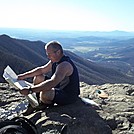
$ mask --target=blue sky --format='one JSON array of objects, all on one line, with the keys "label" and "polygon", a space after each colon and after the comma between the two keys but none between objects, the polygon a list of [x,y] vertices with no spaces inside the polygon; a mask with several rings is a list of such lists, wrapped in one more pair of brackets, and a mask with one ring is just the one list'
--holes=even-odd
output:
[{"label": "blue sky", "polygon": [[48,29],[49,30],[71,30],[102,31],[110,31],[117,30],[130,31],[134,31],[134,0],[0,0],[0,27],[22,28]]}]

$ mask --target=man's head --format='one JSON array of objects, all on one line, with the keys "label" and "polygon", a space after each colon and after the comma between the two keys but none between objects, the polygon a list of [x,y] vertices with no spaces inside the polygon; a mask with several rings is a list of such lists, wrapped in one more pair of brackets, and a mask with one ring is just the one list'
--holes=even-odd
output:
[{"label": "man's head", "polygon": [[58,62],[61,58],[63,55],[63,49],[61,45],[58,41],[52,41],[48,42],[45,46],[46,53],[49,59],[53,62]]}]

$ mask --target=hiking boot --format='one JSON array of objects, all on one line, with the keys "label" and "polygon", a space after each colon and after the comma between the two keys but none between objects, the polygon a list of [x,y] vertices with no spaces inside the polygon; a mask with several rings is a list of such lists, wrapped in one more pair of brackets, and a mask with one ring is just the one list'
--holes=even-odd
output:
[{"label": "hiking boot", "polygon": [[41,103],[40,102],[38,106],[33,108],[29,103],[27,110],[23,113],[21,113],[25,116],[27,116],[31,114],[35,111],[45,110],[45,109],[49,107],[49,108],[54,106],[54,104],[46,104],[42,102]]},{"label": "hiking boot", "polygon": [[40,105],[36,107],[36,111],[44,110],[49,106],[46,104],[42,105],[38,104]]},{"label": "hiking boot", "polygon": [[46,104],[42,102],[38,104],[40,105],[36,107],[36,111],[45,110],[46,109],[54,106],[54,104]]},{"label": "hiking boot", "polygon": [[23,113],[21,113],[25,116],[27,116],[33,113],[36,109],[37,108],[33,108],[29,103],[27,110]]}]

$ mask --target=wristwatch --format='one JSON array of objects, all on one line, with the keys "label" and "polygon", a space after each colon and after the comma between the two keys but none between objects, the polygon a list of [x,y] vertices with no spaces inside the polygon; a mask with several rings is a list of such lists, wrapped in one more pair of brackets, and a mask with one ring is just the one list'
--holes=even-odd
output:
[{"label": "wristwatch", "polygon": [[29,90],[29,94],[32,94],[33,92],[32,88],[30,86]]}]

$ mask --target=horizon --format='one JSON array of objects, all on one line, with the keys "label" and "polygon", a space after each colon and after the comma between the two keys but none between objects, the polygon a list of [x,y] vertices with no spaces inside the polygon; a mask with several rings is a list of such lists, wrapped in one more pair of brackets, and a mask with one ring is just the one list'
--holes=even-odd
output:
[{"label": "horizon", "polygon": [[66,1],[60,0],[28,0],[30,1],[24,0],[15,0],[9,1],[11,0],[6,0],[2,1],[0,0],[1,4],[0,5],[0,16],[1,18],[0,27],[5,28],[14,28],[35,29],[49,30],[68,31],[117,31],[115,30],[121,31],[132,32],[134,31],[134,27],[132,23],[134,20],[133,16],[134,2],[133,0],[99,0],[70,0]]},{"label": "horizon", "polygon": [[129,32],[127,33],[133,33],[134,31],[129,31],[121,30],[115,29],[117,30],[111,30],[107,31],[103,30],[97,30],[99,31],[95,30],[91,31],[92,30],[72,30],[74,29],[70,30],[66,30],[62,29],[64,30],[60,29],[59,30],[57,29],[47,29],[33,28],[23,28],[19,27],[21,28],[17,27],[19,28],[11,27],[0,27],[0,29],[13,30],[21,30],[32,31],[30,30],[35,31],[43,31],[41,32],[45,31],[43,32],[48,31],[62,32],[107,32],[105,33],[110,32],[127,32],[125,33]]}]

